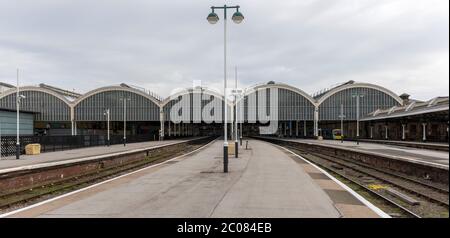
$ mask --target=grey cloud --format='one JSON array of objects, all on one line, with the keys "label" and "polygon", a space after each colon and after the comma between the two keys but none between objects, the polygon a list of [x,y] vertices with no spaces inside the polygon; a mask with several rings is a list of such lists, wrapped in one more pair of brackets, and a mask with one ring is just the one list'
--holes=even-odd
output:
[{"label": "grey cloud", "polygon": [[[233,67],[238,65],[240,84],[246,86],[271,80],[288,83],[311,93],[323,87],[349,80],[354,80],[381,84],[398,93],[407,92],[416,98],[425,99],[439,95],[448,95],[449,19],[448,0],[423,1],[399,0],[329,0],[279,1],[243,0],[226,2],[230,4],[240,4],[245,20],[240,26],[229,22],[229,80],[233,79]],[[23,83],[28,84],[46,83],[83,92],[102,86],[124,82],[145,87],[166,97],[174,87],[190,87],[193,80],[201,80],[203,85],[220,88],[223,80],[223,30],[222,21],[215,25],[209,25],[205,19],[211,5],[223,5],[225,1],[211,0],[191,1],[147,1],[53,1],[49,0],[33,1],[0,1],[0,81],[13,82],[16,67],[23,69]]]}]

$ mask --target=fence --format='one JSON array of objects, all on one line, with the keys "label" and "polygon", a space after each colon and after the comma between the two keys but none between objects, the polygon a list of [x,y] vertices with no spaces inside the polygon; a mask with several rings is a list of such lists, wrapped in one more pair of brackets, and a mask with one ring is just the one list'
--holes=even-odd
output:
[{"label": "fence", "polygon": [[[87,147],[107,145],[107,135],[78,135],[76,136],[21,136],[20,139],[21,154],[25,154],[25,146],[29,144],[36,143],[41,144],[41,152],[57,151],[64,150]],[[1,136],[1,157],[15,155],[16,151],[16,136]],[[127,135],[127,143],[143,142],[150,141],[159,140],[158,135],[150,134],[143,135]],[[119,135],[111,135],[110,140],[110,145],[123,143],[123,136]]]}]

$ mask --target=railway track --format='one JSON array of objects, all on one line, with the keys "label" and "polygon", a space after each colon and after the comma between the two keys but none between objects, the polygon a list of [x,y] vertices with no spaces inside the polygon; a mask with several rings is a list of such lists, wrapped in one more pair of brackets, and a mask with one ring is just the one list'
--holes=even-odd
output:
[{"label": "railway track", "polygon": [[153,165],[158,164],[171,159],[194,151],[211,142],[214,138],[207,138],[207,139],[195,141],[188,143],[180,148],[152,153],[137,161],[133,161],[116,166],[100,169],[96,171],[67,178],[60,181],[43,184],[41,184],[23,189],[19,189],[12,191],[0,193],[0,214],[13,210],[57,196],[95,184],[127,173]]},{"label": "railway track", "polygon": [[449,217],[449,194],[448,185],[441,184],[430,181],[424,181],[394,172],[381,169],[347,158],[321,154],[317,152],[306,151],[291,144],[286,144],[281,141],[269,141],[287,149],[305,159],[321,167],[330,172],[345,182],[351,184],[356,190],[360,190],[363,196],[370,195],[368,199],[394,217],[418,218],[425,217]]}]

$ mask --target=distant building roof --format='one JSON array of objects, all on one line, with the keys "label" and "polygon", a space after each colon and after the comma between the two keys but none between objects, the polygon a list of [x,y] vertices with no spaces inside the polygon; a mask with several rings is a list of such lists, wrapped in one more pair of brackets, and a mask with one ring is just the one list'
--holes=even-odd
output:
[{"label": "distant building roof", "polygon": [[120,86],[123,87],[128,88],[132,88],[142,91],[151,96],[159,101],[163,101],[164,99],[164,98],[153,92],[149,90],[142,87],[137,86],[123,83],[121,83]]},{"label": "distant building roof", "polygon": [[0,81],[0,86],[3,87],[11,88],[15,88],[15,86],[7,83],[1,82]]},{"label": "distant building roof", "polygon": [[403,106],[397,106],[384,110],[379,109],[375,111],[370,113],[361,119],[361,121],[368,121],[386,119],[417,115],[435,112],[445,111],[449,111],[449,97],[447,96],[445,97],[437,97],[424,102],[414,100],[410,100],[408,104]]},{"label": "distant building roof", "polygon": [[320,90],[316,92],[311,95],[314,99],[319,99],[319,98],[327,93],[332,90],[339,87],[350,84],[354,84],[356,82],[352,80],[346,82],[337,84],[336,85],[332,85],[331,87]]},{"label": "distant building roof", "polygon": [[62,95],[63,96],[70,100],[76,99],[77,98],[81,96],[83,94],[76,93],[76,92],[63,89],[49,85],[41,83],[40,85],[39,83],[39,87],[43,88],[48,89]]}]

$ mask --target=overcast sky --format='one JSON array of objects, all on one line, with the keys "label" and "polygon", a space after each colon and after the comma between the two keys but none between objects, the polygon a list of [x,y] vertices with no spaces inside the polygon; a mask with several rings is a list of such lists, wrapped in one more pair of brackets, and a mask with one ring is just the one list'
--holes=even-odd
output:
[{"label": "overcast sky", "polygon": [[449,0],[439,0],[244,0],[236,1],[202,0],[189,1],[183,0],[88,0],[0,0],[0,81],[15,84],[16,67],[21,68],[21,84],[32,85],[44,83],[80,92],[85,92],[99,87],[119,84],[123,82],[144,87],[166,97],[174,87],[190,87],[194,80],[201,80],[204,86],[220,88],[223,82],[223,15],[219,12],[220,22],[211,26],[206,20],[211,5],[239,4],[246,20],[240,25],[228,21],[229,45],[228,51],[229,79],[234,80],[234,66],[238,67],[240,85],[244,86],[271,81],[282,82],[301,88],[309,94],[334,84],[351,80],[378,84],[388,88],[399,94],[407,92],[414,98],[425,100],[431,97],[449,95]]}]

